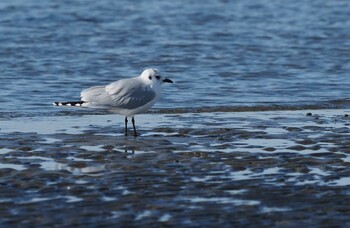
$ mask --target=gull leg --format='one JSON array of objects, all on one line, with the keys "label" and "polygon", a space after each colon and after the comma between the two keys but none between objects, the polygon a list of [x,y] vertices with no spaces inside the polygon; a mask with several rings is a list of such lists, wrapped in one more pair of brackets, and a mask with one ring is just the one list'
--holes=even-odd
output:
[{"label": "gull leg", "polygon": [[127,136],[127,125],[128,121],[127,117],[125,117],[125,136]]},{"label": "gull leg", "polygon": [[134,129],[134,135],[136,138],[137,135],[135,123],[134,117],[132,117],[133,131]]}]

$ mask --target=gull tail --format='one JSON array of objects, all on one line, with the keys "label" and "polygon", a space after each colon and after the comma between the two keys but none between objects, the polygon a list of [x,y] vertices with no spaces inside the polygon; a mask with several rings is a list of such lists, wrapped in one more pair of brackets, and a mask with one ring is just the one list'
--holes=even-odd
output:
[{"label": "gull tail", "polygon": [[85,103],[87,102],[84,101],[75,101],[71,102],[53,102],[53,105],[56,106],[81,106]]}]

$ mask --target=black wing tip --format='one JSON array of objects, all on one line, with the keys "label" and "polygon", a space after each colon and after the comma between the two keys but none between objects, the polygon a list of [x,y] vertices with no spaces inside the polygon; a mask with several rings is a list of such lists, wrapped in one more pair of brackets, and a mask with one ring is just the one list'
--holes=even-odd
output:
[{"label": "black wing tip", "polygon": [[74,102],[53,102],[53,105],[56,106],[82,106],[82,104],[86,102],[83,101],[78,101]]}]

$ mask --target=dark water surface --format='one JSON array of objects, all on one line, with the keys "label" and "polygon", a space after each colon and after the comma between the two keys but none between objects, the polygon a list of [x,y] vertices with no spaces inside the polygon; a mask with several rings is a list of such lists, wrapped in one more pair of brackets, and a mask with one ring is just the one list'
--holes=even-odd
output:
[{"label": "dark water surface", "polygon": [[0,2],[0,65],[1,69],[0,80],[0,117],[9,115],[3,112],[13,112],[17,115],[25,116],[33,112],[37,115],[50,114],[59,111],[50,107],[53,100],[77,99],[81,90],[90,86],[104,84],[126,77],[138,75],[145,67],[158,67],[164,75],[174,80],[176,84],[165,88],[164,97],[155,107],[193,107],[248,106],[277,104],[298,106],[308,104],[330,108],[334,107],[334,101],[341,103],[337,107],[349,107],[350,31],[349,1],[252,1],[174,1],[113,1],[109,0],[93,1],[44,1],[16,0]]}]

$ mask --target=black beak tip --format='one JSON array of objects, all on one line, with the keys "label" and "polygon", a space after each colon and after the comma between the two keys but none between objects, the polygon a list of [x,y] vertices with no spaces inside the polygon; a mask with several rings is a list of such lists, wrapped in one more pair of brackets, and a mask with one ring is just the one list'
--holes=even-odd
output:
[{"label": "black beak tip", "polygon": [[164,79],[163,82],[169,83],[173,83],[173,81],[169,79]]}]

